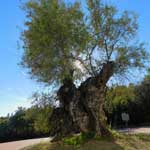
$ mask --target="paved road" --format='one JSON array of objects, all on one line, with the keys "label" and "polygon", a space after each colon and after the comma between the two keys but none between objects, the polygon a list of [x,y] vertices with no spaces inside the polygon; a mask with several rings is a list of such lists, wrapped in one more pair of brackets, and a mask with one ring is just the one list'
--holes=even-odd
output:
[{"label": "paved road", "polygon": [[39,139],[35,139],[25,140],[12,142],[4,143],[0,143],[0,150],[19,150],[25,147],[36,144],[42,142],[50,141],[50,138],[41,138]]},{"label": "paved road", "polygon": [[126,133],[136,134],[141,133],[146,134],[150,134],[150,127],[140,127],[138,128],[132,128],[122,129],[118,130],[119,132]]}]

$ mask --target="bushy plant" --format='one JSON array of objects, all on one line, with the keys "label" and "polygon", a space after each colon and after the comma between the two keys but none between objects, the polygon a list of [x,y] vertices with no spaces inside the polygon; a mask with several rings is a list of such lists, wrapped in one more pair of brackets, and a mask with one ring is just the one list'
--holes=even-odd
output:
[{"label": "bushy plant", "polygon": [[94,138],[95,136],[95,134],[93,133],[82,133],[80,134],[72,137],[66,138],[63,139],[63,140],[65,144],[74,145],[79,145],[83,144],[89,140]]}]

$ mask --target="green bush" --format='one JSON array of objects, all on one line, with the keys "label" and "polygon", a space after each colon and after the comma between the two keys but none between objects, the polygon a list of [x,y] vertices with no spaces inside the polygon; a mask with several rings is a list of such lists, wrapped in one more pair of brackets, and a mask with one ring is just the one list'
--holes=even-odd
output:
[{"label": "green bush", "polygon": [[67,138],[64,138],[63,140],[65,144],[74,145],[79,145],[84,143],[91,139],[92,139],[96,136],[95,135],[94,133],[82,133],[79,135]]}]

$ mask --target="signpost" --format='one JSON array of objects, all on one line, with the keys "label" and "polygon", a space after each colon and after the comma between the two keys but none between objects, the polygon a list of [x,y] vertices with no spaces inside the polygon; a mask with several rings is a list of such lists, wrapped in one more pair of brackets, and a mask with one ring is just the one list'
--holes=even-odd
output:
[{"label": "signpost", "polygon": [[126,128],[128,128],[128,123],[130,119],[129,114],[127,113],[122,113],[121,115],[122,119],[125,123]]}]

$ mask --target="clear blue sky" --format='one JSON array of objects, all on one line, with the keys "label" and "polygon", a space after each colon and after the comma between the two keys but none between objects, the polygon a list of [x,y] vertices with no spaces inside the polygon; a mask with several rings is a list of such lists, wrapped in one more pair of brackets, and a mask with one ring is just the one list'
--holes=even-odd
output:
[{"label": "clear blue sky", "polygon": [[[0,116],[5,115],[14,111],[19,106],[24,106],[26,107],[30,105],[30,101],[27,99],[31,96],[32,92],[39,88],[39,84],[38,86],[34,81],[30,80],[29,76],[26,74],[24,69],[17,65],[20,61],[21,55],[21,50],[17,48],[17,41],[19,41],[20,32],[19,28],[23,29],[23,23],[25,19],[23,12],[19,7],[20,3],[20,0],[4,0],[6,1],[1,1],[0,10],[0,71],[1,69],[0,76]],[[106,1],[111,2],[118,6],[120,10],[126,9],[129,10],[135,11],[139,16],[139,38],[144,41],[148,43],[150,42],[150,1],[148,0],[108,0]]]},{"label": "clear blue sky", "polygon": [[24,29],[23,28],[23,23],[25,19],[25,17],[22,10],[19,8],[20,4],[19,0],[4,0],[6,1],[1,1],[0,10],[0,19],[1,17],[0,26],[0,71],[1,69],[0,76],[0,116],[5,115],[14,111],[19,106],[25,106],[25,107],[29,106],[29,100],[27,100],[31,95],[33,91],[35,91],[37,87],[35,83],[31,80],[30,80],[28,75],[26,75],[25,70],[18,65],[20,61],[21,55],[21,49],[18,49],[18,45],[17,43],[19,40],[20,32],[20,28]]}]

